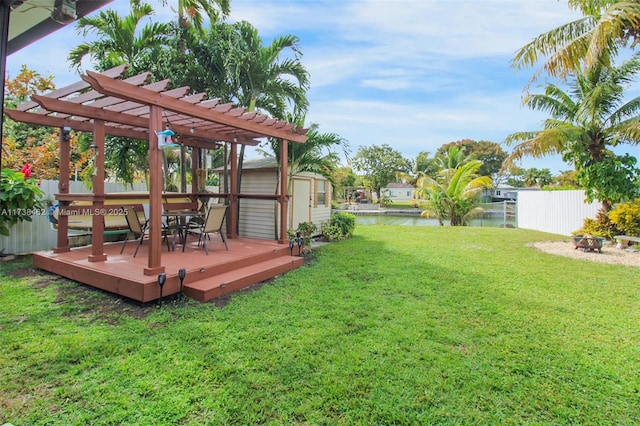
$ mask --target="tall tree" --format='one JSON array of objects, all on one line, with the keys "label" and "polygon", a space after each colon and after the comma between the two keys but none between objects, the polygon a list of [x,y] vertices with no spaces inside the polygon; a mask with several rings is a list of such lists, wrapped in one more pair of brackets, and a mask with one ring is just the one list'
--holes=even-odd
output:
[{"label": "tall tree", "polygon": [[168,45],[173,30],[171,24],[161,23],[148,23],[140,28],[141,20],[154,14],[154,10],[150,5],[131,0],[130,14],[121,18],[116,11],[110,9],[102,11],[97,16],[83,17],[78,20],[76,26],[77,33],[85,37],[89,34],[93,33],[99,38],[95,41],[81,43],[70,51],[68,58],[71,65],[81,70],[83,59],[88,56],[95,61],[99,70],[105,70],[124,63],[129,65],[129,74],[136,74],[146,70],[148,63],[148,58],[154,50],[161,49]]},{"label": "tall tree", "polygon": [[[44,126],[37,126],[24,123],[15,122],[7,118],[5,122],[4,142],[2,147],[4,162],[7,167],[14,170],[19,170],[25,163],[29,163],[33,174],[40,179],[55,179],[59,177],[59,130]],[[7,79],[5,105],[14,109],[18,104],[28,100],[33,94],[42,94],[55,88],[52,76],[45,77],[23,65],[19,74],[13,79]],[[73,174],[76,170],[81,174],[87,167],[91,153],[79,145],[77,136],[74,132],[70,141],[71,153],[71,170]]]},{"label": "tall tree", "polygon": [[376,193],[378,199],[381,199],[381,189],[391,182],[395,182],[396,178],[396,172],[401,172],[408,173],[412,170],[412,166],[411,162],[403,157],[401,153],[393,149],[387,143],[380,146],[376,145],[361,147],[349,163],[355,171],[363,174],[370,190]]},{"label": "tall tree", "polygon": [[458,165],[456,167],[439,171],[435,178],[424,176],[418,180],[415,194],[417,198],[425,200],[425,210],[422,214],[423,217],[435,216],[442,227],[447,217],[451,226],[465,226],[468,220],[483,211],[477,208],[479,203],[482,192],[485,188],[490,188],[492,184],[491,178],[484,176],[478,176],[477,172],[483,164],[478,160],[472,160],[466,163]]},{"label": "tall tree", "polygon": [[[211,78],[212,89],[219,89],[217,95],[246,108],[247,112],[259,111],[280,119],[285,118],[288,111],[297,116],[304,116],[308,108],[306,92],[309,86],[309,75],[301,61],[301,52],[299,48],[299,40],[296,36],[288,35],[276,38],[268,45],[264,45],[256,28],[246,21],[241,21],[233,24],[219,23],[212,27],[207,43],[199,48],[196,54],[206,75],[216,76]],[[241,188],[242,168],[246,145],[242,145],[239,153],[238,174],[237,182]]]},{"label": "tall tree", "polygon": [[546,168],[541,169],[535,168],[531,168],[524,170],[523,177],[524,182],[526,186],[532,187],[536,187],[541,188],[551,183],[553,179],[550,169]]},{"label": "tall tree", "polygon": [[439,167],[436,157],[431,157],[431,153],[426,151],[421,151],[417,156],[415,160],[415,164],[414,171],[416,176],[420,177],[424,175],[432,176],[438,171]]},{"label": "tall tree", "polygon": [[539,131],[514,133],[508,136],[505,142],[510,145],[517,143],[504,164],[507,165],[526,156],[541,157],[554,154],[561,154],[564,161],[573,165],[578,172],[577,180],[586,188],[588,198],[600,200],[604,211],[608,211],[613,203],[632,199],[638,195],[638,176],[640,171],[636,166],[636,157],[615,154],[611,148],[623,144],[637,144],[640,140],[640,124],[637,114],[640,109],[640,96],[625,101],[624,88],[640,70],[640,59],[634,58],[615,68],[597,66],[577,75],[571,84],[571,90],[566,92],[554,84],[547,83],[545,93],[530,95],[525,99],[525,104],[531,108],[549,113],[551,117],[544,121],[544,129]]},{"label": "tall tree", "polygon": [[[230,0],[178,0],[178,10],[179,24],[181,28],[188,28],[191,24],[200,32],[204,31],[203,23],[205,15],[209,18],[211,24],[218,22],[220,18],[228,16],[230,12]],[[162,0],[162,4],[166,6],[169,2],[166,0]]]},{"label": "tall tree", "polygon": [[[179,29],[178,56],[179,61],[183,63],[183,68],[190,68],[185,63],[187,60],[187,46],[195,32],[199,39],[204,37],[205,31],[203,27],[203,23],[205,15],[208,17],[212,25],[216,23],[220,17],[226,17],[230,11],[230,4],[229,0],[178,0],[178,25]],[[186,191],[187,182],[186,163],[187,165],[186,152],[186,147],[181,144],[180,151],[180,188],[182,192]],[[162,0],[163,5],[167,5],[167,0]]]},{"label": "tall tree", "polygon": [[627,0],[569,0],[569,6],[575,10],[580,10],[584,16],[540,35],[516,52],[512,65],[516,68],[531,67],[541,59],[545,61],[542,68],[534,75],[534,79],[543,72],[555,77],[564,77],[575,71],[579,71],[585,64],[587,69],[595,65],[604,66],[612,66],[612,60],[623,46],[635,46],[640,29],[640,2]]},{"label": "tall tree", "polygon": [[456,146],[462,148],[465,154],[470,158],[482,161],[482,165],[477,174],[494,178],[499,174],[504,160],[507,156],[500,144],[485,140],[477,141],[469,139],[465,139],[443,145],[437,150],[436,155],[444,153],[452,146]]},{"label": "tall tree", "polygon": [[[128,74],[134,75],[147,70],[157,62],[151,59],[161,56],[161,52],[169,48],[174,30],[170,24],[162,23],[149,23],[142,25],[143,19],[155,14],[152,7],[137,0],[130,0],[130,14],[121,18],[115,10],[101,11],[97,16],[79,18],[75,30],[84,36],[93,33],[99,38],[95,41],[82,43],[70,51],[68,61],[80,71],[84,57],[89,57],[96,61],[98,70],[104,70],[125,63],[129,65]],[[116,178],[131,185],[135,175],[146,172],[149,164],[132,161],[124,161],[137,153],[147,152],[148,146],[147,141],[125,141],[121,138],[107,137],[106,142],[106,167],[116,172]],[[164,173],[168,183],[170,176],[167,159],[163,150]]]}]

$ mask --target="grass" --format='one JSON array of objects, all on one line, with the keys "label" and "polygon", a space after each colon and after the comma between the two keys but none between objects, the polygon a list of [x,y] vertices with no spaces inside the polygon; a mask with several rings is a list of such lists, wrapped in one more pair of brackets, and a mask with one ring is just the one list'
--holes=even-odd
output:
[{"label": "grass", "polygon": [[41,272],[24,274],[25,261],[0,265],[0,421],[17,425],[66,424],[315,424],[319,425],[426,424],[634,424],[640,423],[640,290],[637,268],[595,263],[550,255],[528,247],[526,243],[560,237],[525,230],[490,228],[359,226],[352,239],[316,249],[313,263],[285,275],[255,291],[238,294],[225,306],[184,301],[140,307]]},{"label": "grass", "polygon": [[388,206],[384,208],[390,209],[399,210],[418,210],[413,204],[412,202],[406,201],[392,200],[392,203]]}]

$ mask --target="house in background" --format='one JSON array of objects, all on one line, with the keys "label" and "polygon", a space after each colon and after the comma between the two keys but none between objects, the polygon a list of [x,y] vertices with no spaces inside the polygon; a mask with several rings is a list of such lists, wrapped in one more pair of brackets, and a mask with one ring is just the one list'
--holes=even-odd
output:
[{"label": "house in background", "polygon": [[[300,223],[307,222],[315,224],[320,232],[322,223],[329,221],[331,214],[331,204],[332,186],[326,178],[316,173],[302,172],[290,176],[289,191],[290,198],[287,217],[288,229],[296,229]],[[275,201],[268,199],[252,199],[240,198],[239,234],[247,237],[254,238],[274,239],[277,234],[276,219],[279,215],[279,206]],[[266,157],[258,159],[245,160],[243,164],[243,171],[240,192],[246,194],[262,194],[273,196],[278,188],[278,171],[276,157]],[[222,168],[214,170],[220,174],[220,191],[223,192],[224,172]]]},{"label": "house in background", "polygon": [[389,197],[393,201],[409,201],[414,198],[414,194],[415,186],[405,183],[390,183],[384,188],[382,188],[381,193],[383,197]]},{"label": "house in background", "polygon": [[529,191],[538,191],[541,189],[537,187],[516,187],[509,185],[505,184],[501,184],[494,188],[484,189],[482,195],[483,199],[487,202],[515,201],[518,199],[518,192]]},{"label": "house in background", "polygon": [[496,187],[489,190],[493,192],[489,195],[491,195],[492,201],[496,202],[499,201],[513,201],[517,199],[517,190],[522,188],[517,188],[513,186],[505,184],[501,184]]}]

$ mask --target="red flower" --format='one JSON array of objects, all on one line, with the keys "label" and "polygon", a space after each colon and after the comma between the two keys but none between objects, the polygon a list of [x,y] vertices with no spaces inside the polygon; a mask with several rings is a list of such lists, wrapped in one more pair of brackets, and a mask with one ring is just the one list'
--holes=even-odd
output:
[{"label": "red flower", "polygon": [[29,179],[31,176],[31,166],[27,163],[25,163],[23,167],[19,170],[23,173],[25,179]]}]

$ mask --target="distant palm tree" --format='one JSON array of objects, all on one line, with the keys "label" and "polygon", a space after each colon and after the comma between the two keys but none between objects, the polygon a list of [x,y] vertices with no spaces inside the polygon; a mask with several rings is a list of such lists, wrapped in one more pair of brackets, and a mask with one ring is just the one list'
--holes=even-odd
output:
[{"label": "distant palm tree", "polygon": [[454,169],[468,162],[471,158],[466,155],[464,148],[457,146],[451,145],[448,150],[441,154],[435,156],[436,163],[437,163],[440,169]]},{"label": "distant palm tree", "polygon": [[526,156],[537,158],[558,153],[579,172],[578,179],[591,195],[601,201],[606,212],[613,203],[635,195],[636,172],[634,158],[616,156],[610,148],[624,143],[633,144],[640,142],[640,122],[637,115],[640,110],[640,97],[624,100],[624,86],[631,82],[640,69],[640,59],[634,58],[616,68],[594,67],[584,73],[578,73],[568,92],[553,84],[548,83],[544,94],[529,95],[524,103],[533,109],[548,112],[551,117],[545,121],[543,130],[517,133],[508,136],[505,141],[508,145],[516,143],[511,154],[505,161],[506,166]]},{"label": "distant palm tree", "polygon": [[512,65],[516,68],[531,67],[541,59],[545,61],[543,67],[534,78],[543,71],[554,77],[562,77],[579,70],[585,65],[589,68],[596,65],[611,65],[612,59],[623,46],[636,46],[640,32],[640,2],[625,0],[569,0],[570,7],[580,10],[585,16],[576,20],[560,26],[539,36],[516,52]]},{"label": "distant palm tree", "polygon": [[425,210],[422,214],[423,217],[436,216],[441,227],[447,217],[451,226],[465,226],[468,220],[482,213],[482,209],[478,208],[482,191],[486,188],[490,188],[492,184],[491,178],[484,176],[480,176],[476,174],[482,165],[480,160],[473,160],[454,168],[441,170],[434,179],[427,176],[419,178],[415,192],[416,198],[425,200]]}]

